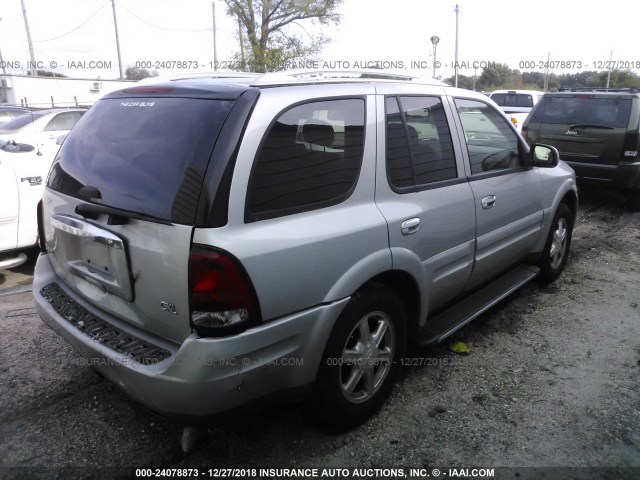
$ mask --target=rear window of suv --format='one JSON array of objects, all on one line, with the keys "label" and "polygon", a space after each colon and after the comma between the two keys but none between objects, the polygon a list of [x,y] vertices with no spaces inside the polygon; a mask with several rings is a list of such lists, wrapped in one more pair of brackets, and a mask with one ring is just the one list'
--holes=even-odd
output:
[{"label": "rear window of suv", "polygon": [[99,191],[100,198],[90,200],[97,203],[178,223],[189,223],[194,220],[202,182],[216,138],[233,103],[229,101],[206,99],[161,97],[161,98],[103,99],[93,106],[75,127],[61,148],[48,180],[48,186],[57,191],[80,198],[80,190],[87,185]]},{"label": "rear window of suv", "polygon": [[532,122],[555,124],[586,124],[614,128],[627,128],[632,104],[631,98],[600,98],[590,95],[578,95],[574,96],[546,96],[532,118]]},{"label": "rear window of suv", "polygon": [[498,93],[497,94],[493,94],[489,97],[499,106],[504,107],[533,107],[533,99],[530,94],[502,93]]}]

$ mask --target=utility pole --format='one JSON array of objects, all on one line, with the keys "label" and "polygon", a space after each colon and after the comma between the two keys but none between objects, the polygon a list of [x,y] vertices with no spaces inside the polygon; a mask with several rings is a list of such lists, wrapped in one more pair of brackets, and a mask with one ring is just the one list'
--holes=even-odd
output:
[{"label": "utility pole", "polygon": [[609,88],[610,83],[611,69],[612,63],[612,59],[613,51],[611,51],[610,55],[610,59],[608,67],[608,72],[607,77],[606,88]]},{"label": "utility pole", "polygon": [[245,68],[245,55],[244,50],[243,39],[240,16],[239,18],[238,16],[238,33],[240,45],[241,57],[241,63],[243,68]]},{"label": "utility pole", "polygon": [[459,7],[457,3],[455,7],[456,20],[456,24],[455,35],[456,35],[455,42],[455,70],[454,68],[455,74],[455,86],[457,89],[458,85],[458,42],[459,24],[458,20],[459,14]]},{"label": "utility pole", "polygon": [[35,77],[37,74],[37,70],[34,52],[29,26],[26,11],[24,0],[21,0],[21,3],[26,32],[29,49],[30,54],[31,70],[31,75]]},{"label": "utility pole", "polygon": [[[6,74],[6,66],[3,59],[1,49],[0,51],[0,66],[1,64],[3,74]],[[0,22],[2,19],[3,18],[0,18]]]},{"label": "utility pole", "polygon": [[119,70],[119,79],[121,80],[124,78],[122,65],[121,56],[119,37],[117,22],[115,3],[115,0],[111,0],[113,13],[115,33],[117,51]]},{"label": "utility pole", "polygon": [[545,65],[544,83],[544,87],[543,89],[546,93],[549,89],[549,83],[550,63],[550,50],[548,53],[547,61]]},{"label": "utility pole", "polygon": [[216,21],[215,6],[215,2],[212,2],[213,24],[213,44],[214,66],[214,71],[217,71],[217,52],[216,31]]}]

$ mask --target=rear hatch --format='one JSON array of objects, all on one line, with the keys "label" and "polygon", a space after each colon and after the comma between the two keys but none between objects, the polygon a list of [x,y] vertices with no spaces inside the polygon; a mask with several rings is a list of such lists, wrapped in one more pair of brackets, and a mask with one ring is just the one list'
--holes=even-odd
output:
[{"label": "rear hatch", "polygon": [[95,104],[76,126],[62,146],[51,170],[43,200],[43,214],[46,246],[54,269],[64,285],[82,297],[83,301],[148,332],[179,343],[190,333],[189,318],[188,263],[193,226],[198,222],[199,201],[209,166],[223,159],[210,160],[218,137],[243,88],[219,88],[215,91],[170,86],[161,88],[137,87],[109,95]]},{"label": "rear hatch", "polygon": [[607,165],[617,165],[622,158],[623,147],[629,121],[632,104],[632,100],[629,96],[593,93],[550,95],[545,97],[530,119],[529,126],[529,137],[536,142],[550,144],[558,149],[563,160],[571,162]]}]

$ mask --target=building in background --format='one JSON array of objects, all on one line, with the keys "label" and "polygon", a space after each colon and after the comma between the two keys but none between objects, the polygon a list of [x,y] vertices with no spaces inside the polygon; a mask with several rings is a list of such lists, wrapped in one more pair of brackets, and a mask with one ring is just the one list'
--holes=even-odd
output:
[{"label": "building in background", "polygon": [[131,81],[88,79],[81,79],[58,77],[36,77],[24,75],[0,75],[0,105],[13,105],[24,106],[36,109],[73,107],[80,106],[90,106],[103,96],[111,92],[131,85]]}]

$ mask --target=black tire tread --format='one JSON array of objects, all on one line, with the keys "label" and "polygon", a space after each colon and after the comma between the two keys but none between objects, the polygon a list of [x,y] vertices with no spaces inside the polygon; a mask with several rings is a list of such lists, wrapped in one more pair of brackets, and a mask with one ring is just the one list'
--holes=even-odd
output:
[{"label": "black tire tread", "polygon": [[[397,295],[390,289],[380,286],[375,286],[356,293],[345,308],[336,323],[327,343],[316,382],[313,397],[308,406],[307,412],[315,422],[340,430],[345,430],[360,424],[373,414],[382,404],[391,391],[399,366],[398,359],[403,357],[406,346],[406,321],[404,309]],[[395,361],[383,385],[370,400],[361,404],[352,404],[345,399],[339,389],[336,366],[329,365],[327,359],[337,357],[353,326],[367,311],[382,310],[389,314],[394,324],[396,338]]]}]

